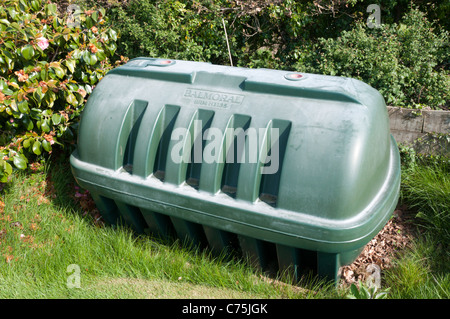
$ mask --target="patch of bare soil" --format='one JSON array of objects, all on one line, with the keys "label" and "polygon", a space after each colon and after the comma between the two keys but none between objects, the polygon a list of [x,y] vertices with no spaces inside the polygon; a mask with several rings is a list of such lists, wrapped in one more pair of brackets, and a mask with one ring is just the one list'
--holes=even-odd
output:
[{"label": "patch of bare soil", "polygon": [[381,271],[381,277],[384,270],[388,269],[393,266],[392,261],[396,254],[411,246],[411,239],[417,235],[416,228],[412,221],[412,212],[408,210],[407,205],[401,205],[395,210],[392,217],[385,226],[365,247],[357,259],[351,264],[340,268],[341,281],[339,285],[348,286],[360,280],[364,283],[372,273],[373,265],[377,265]]}]

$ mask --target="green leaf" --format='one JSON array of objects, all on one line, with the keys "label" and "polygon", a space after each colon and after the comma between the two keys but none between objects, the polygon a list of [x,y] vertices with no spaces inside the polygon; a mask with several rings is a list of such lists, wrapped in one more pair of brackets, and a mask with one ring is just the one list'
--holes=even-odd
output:
[{"label": "green leaf", "polygon": [[57,77],[61,79],[62,78],[63,78],[65,74],[64,70],[60,67],[53,67],[54,70],[56,75],[57,75]]},{"label": "green leaf", "polygon": [[352,284],[350,288],[351,294],[353,296],[355,297],[353,298],[358,298],[359,296],[359,291],[355,284]]},{"label": "green leaf", "polygon": [[89,76],[89,80],[92,85],[94,85],[97,81],[97,76],[95,72],[94,72]]},{"label": "green leaf", "polygon": [[3,167],[5,172],[9,175],[13,174],[12,173],[12,166],[6,161],[4,161]]},{"label": "green leaf", "polygon": [[57,11],[57,5],[52,3],[46,5],[49,16],[52,12],[54,15]]},{"label": "green leaf", "polygon": [[93,12],[91,16],[94,21],[97,22],[98,22],[98,12]]},{"label": "green leaf", "polygon": [[365,286],[361,284],[360,287],[360,294],[362,299],[370,299],[371,297],[371,295],[369,291]]},{"label": "green leaf", "polygon": [[41,145],[40,141],[35,141],[32,148],[33,153],[37,155],[41,155]]},{"label": "green leaf", "polygon": [[22,12],[24,12],[28,11],[28,6],[21,0],[19,2],[19,7]]},{"label": "green leaf", "polygon": [[29,116],[24,116],[23,119],[23,123],[25,126],[27,130],[32,130],[34,128],[34,124],[32,120],[31,120]]},{"label": "green leaf", "polygon": [[85,22],[86,26],[88,29],[93,28],[91,27],[95,24],[94,23],[93,19],[89,16],[87,16]]},{"label": "green leaf", "polygon": [[42,144],[42,148],[43,147],[45,151],[50,152],[52,149],[50,142],[46,141],[48,140],[43,140]]},{"label": "green leaf", "polygon": [[11,27],[20,32],[21,31],[21,27],[17,22],[13,22],[10,24],[10,28]]},{"label": "green leaf", "polygon": [[40,9],[40,5],[39,1],[35,0],[32,0],[31,3],[31,5],[34,11],[38,11]]},{"label": "green leaf", "polygon": [[10,7],[12,8],[8,8],[8,11],[12,19],[15,20],[15,19],[18,14],[18,12],[13,8],[15,7]]},{"label": "green leaf", "polygon": [[84,83],[88,82],[89,78],[88,80],[88,75],[86,73],[82,72],[81,72],[81,76],[82,80]]},{"label": "green leaf", "polygon": [[12,50],[15,50],[15,44],[11,41],[6,41],[5,43],[4,41],[4,46]]},{"label": "green leaf", "polygon": [[6,63],[9,69],[12,70],[14,67],[14,58],[9,51],[4,50],[3,52],[2,52],[4,56],[3,55],[4,60]]},{"label": "green leaf", "polygon": [[71,36],[75,43],[78,44],[79,44],[80,36],[78,33],[71,33]]},{"label": "green leaf", "polygon": [[74,60],[67,60],[66,59],[65,64],[72,74],[73,73],[74,73],[76,65],[76,61]]},{"label": "green leaf", "polygon": [[41,80],[45,81],[48,80],[48,72],[44,67],[40,72],[40,76]]},{"label": "green leaf", "polygon": [[57,17],[56,16],[53,20],[53,28],[56,30],[58,30],[58,27],[60,24]]},{"label": "green leaf", "polygon": [[81,50],[77,49],[76,48],[73,52],[72,50],[72,57],[75,59],[80,59],[82,57],[83,53]]},{"label": "green leaf", "polygon": [[29,111],[28,103],[27,101],[23,101],[18,104],[18,108],[20,112],[25,114],[29,113],[30,109]]},{"label": "green leaf", "polygon": [[56,94],[52,91],[47,91],[46,96],[48,103],[48,107],[51,108],[53,107],[54,103],[55,102],[57,98]]},{"label": "green leaf", "polygon": [[45,119],[41,125],[42,132],[43,131],[47,133],[50,132],[50,126],[48,125],[48,121],[46,120]]},{"label": "green leaf", "polygon": [[28,44],[23,47],[22,46],[21,52],[22,56],[27,60],[29,60],[34,56],[35,52],[33,46]]},{"label": "green leaf", "polygon": [[76,92],[79,88],[77,84],[73,83],[67,83],[66,85],[72,92]]},{"label": "green leaf", "polygon": [[117,49],[117,45],[113,42],[108,46],[109,52],[110,50],[110,55],[113,55],[116,49]]},{"label": "green leaf", "polygon": [[42,114],[42,115],[47,116],[51,116],[53,114],[52,110],[47,109],[43,111]]},{"label": "green leaf", "polygon": [[33,93],[33,97],[34,97],[40,105],[41,101],[45,95],[45,93],[43,93],[41,87],[38,87]]},{"label": "green leaf", "polygon": [[91,94],[92,92],[92,87],[88,84],[85,85],[85,90],[87,94]]},{"label": "green leaf", "polygon": [[88,51],[84,51],[82,55],[83,60],[85,63],[90,64],[90,59],[91,55]]},{"label": "green leaf", "polygon": [[15,166],[19,169],[25,169],[27,167],[27,163],[28,161],[26,157],[22,154],[16,154],[13,159],[13,162]]},{"label": "green leaf", "polygon": [[30,139],[26,139],[22,142],[24,143],[22,144],[24,148],[29,148],[31,145],[31,143],[33,140],[29,138]]},{"label": "green leaf", "polygon": [[52,121],[54,125],[56,125],[60,124],[61,120],[61,115],[59,114],[53,114],[52,117]]},{"label": "green leaf", "polygon": [[106,55],[104,51],[102,50],[98,50],[98,52],[96,54],[99,60],[101,61],[105,60],[107,56]]},{"label": "green leaf", "polygon": [[86,64],[90,65],[94,65],[98,60],[97,56],[94,54],[92,54],[88,51],[84,51],[82,55],[83,59],[84,60]]},{"label": "green leaf", "polygon": [[374,299],[386,299],[387,295],[387,294],[386,290],[385,292],[381,292],[377,294],[376,294]]},{"label": "green leaf", "polygon": [[16,102],[15,100],[11,100],[11,104],[9,105],[11,109],[15,112],[16,112],[18,111]]},{"label": "green leaf", "polygon": [[2,90],[2,93],[6,95],[13,95],[14,92],[10,89],[8,88],[6,88]]},{"label": "green leaf", "polygon": [[89,64],[91,65],[95,65],[93,64],[97,63],[98,59],[96,55],[95,54],[91,54],[90,60]]},{"label": "green leaf", "polygon": [[110,38],[114,41],[118,40],[117,39],[117,32],[115,30],[111,29],[109,29],[109,33],[108,31]]},{"label": "green leaf", "polygon": [[78,103],[78,101],[74,95],[75,94],[70,93],[66,98],[66,101],[70,104],[74,106],[76,106]]}]

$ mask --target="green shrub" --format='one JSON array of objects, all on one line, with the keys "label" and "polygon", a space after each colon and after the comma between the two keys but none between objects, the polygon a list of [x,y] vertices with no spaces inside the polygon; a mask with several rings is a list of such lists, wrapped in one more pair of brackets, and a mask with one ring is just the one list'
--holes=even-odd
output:
[{"label": "green shrub", "polygon": [[[121,40],[118,49],[119,54],[132,58],[141,56],[180,59],[204,61],[228,61],[228,55],[222,22],[216,2],[198,3],[183,2],[171,0],[167,1],[134,1],[120,3],[109,0],[109,12],[115,28],[121,35]],[[229,36],[229,41],[234,42],[233,37]],[[85,0],[86,3],[91,3]]]},{"label": "green shrub", "polygon": [[[233,65],[238,66],[283,68],[286,64],[288,52],[292,47],[291,39],[301,36],[306,21],[312,20],[305,12],[306,5],[295,1],[231,1],[225,0],[203,1],[180,1],[172,0],[164,1],[142,0],[121,1],[113,0],[78,0],[80,4],[93,5],[97,2],[108,8],[112,23],[121,36],[117,52],[130,58],[142,56],[179,59],[211,62],[217,64],[230,65],[226,39],[228,36]],[[227,30],[226,37],[223,22]]]},{"label": "green shrub", "polygon": [[387,104],[398,106],[415,106],[426,105],[436,109],[448,107],[450,98],[450,73],[444,67],[450,53],[449,38],[449,32],[443,31],[437,35],[433,31],[433,24],[426,19],[424,13],[413,8],[402,20],[400,24],[383,25],[379,28],[368,28],[364,22],[358,22],[352,30],[342,32],[340,37],[334,38],[320,38],[316,44],[311,47],[305,46],[297,48],[298,61],[295,66],[298,70],[310,72],[341,76],[353,77],[362,80],[377,89],[385,98]]},{"label": "green shrub", "polygon": [[111,67],[108,57],[115,53],[117,36],[115,31],[106,24],[105,10],[78,11],[59,16],[57,4],[38,0],[8,0],[0,2],[0,178],[0,182],[6,182],[14,167],[24,170],[31,159],[35,160],[51,152],[54,147],[63,147],[74,143],[78,118],[87,97],[97,83]]}]

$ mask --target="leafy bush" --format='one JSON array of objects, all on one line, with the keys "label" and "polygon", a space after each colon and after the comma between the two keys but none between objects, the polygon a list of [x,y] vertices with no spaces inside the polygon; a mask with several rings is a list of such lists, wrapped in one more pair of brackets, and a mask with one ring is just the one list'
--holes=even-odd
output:
[{"label": "leafy bush", "polygon": [[389,105],[402,106],[415,106],[426,105],[436,109],[443,108],[448,108],[450,97],[450,73],[444,67],[450,53],[449,38],[449,32],[443,31],[437,35],[433,31],[433,24],[426,19],[423,13],[414,8],[405,16],[400,24],[383,25],[379,28],[370,29],[362,22],[357,23],[351,31],[343,31],[340,37],[327,39],[323,38],[318,39],[318,43],[310,47],[304,46],[299,48],[297,54],[299,59],[295,66],[300,71],[352,77],[362,80],[380,91]]},{"label": "leafy bush", "polygon": [[[313,1],[274,0],[270,1],[228,1],[224,0],[204,1],[98,0],[78,0],[79,4],[92,5],[99,3],[108,8],[112,24],[121,35],[117,52],[130,58],[142,56],[204,61],[226,65],[230,64],[222,18],[226,25],[233,65],[254,68],[258,67],[291,70],[295,69],[305,72],[318,73],[358,78],[379,90],[389,105],[420,108],[427,105],[435,109],[449,108],[450,82],[448,58],[450,53],[449,32],[439,25],[440,21],[432,24],[425,16],[436,17],[445,9],[444,5],[434,4],[432,9],[425,6],[420,7],[425,12],[410,8],[409,0],[394,2],[382,1],[382,22],[388,22],[380,28],[369,29],[366,25],[367,7],[370,2],[365,0]],[[400,20],[398,14],[408,13]]]},{"label": "leafy bush", "polygon": [[[131,1],[123,3],[108,1],[110,15],[114,22],[114,26],[121,35],[122,40],[117,52],[130,58],[141,56],[206,61],[228,61],[228,55],[222,22],[218,14],[218,6],[214,2],[202,4],[181,2],[172,0],[166,1]],[[234,38],[230,37],[231,43]],[[83,1],[89,3],[93,1]]]},{"label": "leafy bush", "polygon": [[6,182],[14,167],[25,170],[30,159],[35,159],[52,152],[53,147],[63,147],[74,142],[76,125],[87,96],[96,84],[111,67],[108,58],[115,52],[117,36],[115,31],[106,24],[105,10],[77,11],[58,16],[57,4],[38,0],[8,0],[0,2],[0,178],[0,182]]},{"label": "leafy bush", "polygon": [[306,5],[294,0],[282,1],[277,0],[267,1],[232,1],[226,0],[204,1],[179,1],[173,0],[163,1],[141,0],[122,1],[112,0],[78,0],[81,5],[93,5],[99,3],[108,8],[110,17],[115,29],[121,34],[117,53],[131,58],[142,56],[181,59],[199,61],[206,61],[218,64],[230,64],[223,21],[225,23],[233,64],[238,66],[282,68],[286,66],[287,51],[291,49],[291,39],[301,35],[306,22],[312,20],[305,12]]}]

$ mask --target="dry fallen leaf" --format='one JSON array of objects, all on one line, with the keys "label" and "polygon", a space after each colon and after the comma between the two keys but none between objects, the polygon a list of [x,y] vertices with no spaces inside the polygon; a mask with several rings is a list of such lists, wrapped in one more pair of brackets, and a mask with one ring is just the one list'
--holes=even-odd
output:
[{"label": "dry fallen leaf", "polygon": [[14,256],[12,255],[6,255],[5,258],[6,262],[9,263],[13,260]]},{"label": "dry fallen leaf", "polygon": [[358,281],[359,279],[363,281],[367,279],[368,275],[366,270],[368,266],[373,264],[379,266],[381,271],[392,267],[392,257],[401,249],[408,247],[414,234],[414,228],[407,216],[408,211],[406,206],[402,206],[394,211],[393,218],[390,219],[385,226],[364,248],[360,255],[352,264],[345,266],[340,269],[342,285],[349,285]]}]

